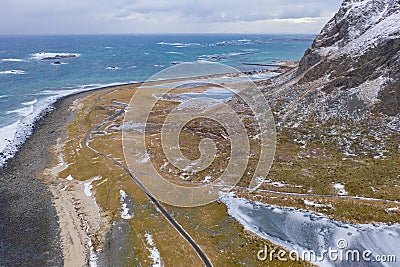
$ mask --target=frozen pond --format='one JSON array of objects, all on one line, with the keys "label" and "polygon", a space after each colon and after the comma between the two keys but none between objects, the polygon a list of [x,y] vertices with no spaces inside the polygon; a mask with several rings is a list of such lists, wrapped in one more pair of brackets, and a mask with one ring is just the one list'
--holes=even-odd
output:
[{"label": "frozen pond", "polygon": [[230,100],[235,94],[234,92],[228,89],[222,88],[212,88],[200,93],[187,93],[179,94],[178,96],[182,98],[196,99],[199,98],[208,98],[225,102],[226,101]]},{"label": "frozen pond", "polygon": [[[245,199],[236,197],[231,194],[221,196],[220,200],[227,205],[229,214],[241,223],[246,229],[281,246],[290,251],[293,250],[297,252],[301,255],[311,251],[315,252],[316,257],[308,259],[320,266],[399,266],[400,262],[400,225],[395,225],[389,226],[384,224],[378,225],[364,224],[354,225],[346,224],[332,220],[322,215],[317,214],[313,212],[288,208],[282,208],[255,202],[250,202]],[[338,251],[338,259],[329,257],[326,253],[329,249]],[[352,259],[351,253],[359,253],[359,261]],[[386,257],[386,262],[376,262],[377,256],[382,259]],[[394,257],[389,261],[388,256],[395,256],[397,262],[393,262]],[[324,260],[322,260],[322,253],[325,252]],[[363,253],[365,253],[365,261],[363,258]]]}]

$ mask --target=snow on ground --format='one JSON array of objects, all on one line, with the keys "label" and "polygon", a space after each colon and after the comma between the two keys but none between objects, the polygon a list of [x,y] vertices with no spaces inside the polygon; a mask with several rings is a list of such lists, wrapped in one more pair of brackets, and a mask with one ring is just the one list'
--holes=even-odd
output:
[{"label": "snow on ground", "polygon": [[127,220],[131,219],[133,218],[133,214],[130,209],[129,209],[127,205],[126,200],[128,196],[125,191],[121,189],[119,192],[120,192],[120,201],[122,210],[121,213],[121,218]]},{"label": "snow on ground", "polygon": [[145,153],[143,157],[140,159],[139,160],[140,163],[145,163],[149,162],[150,158],[150,155],[147,153]]},{"label": "snow on ground", "polygon": [[[96,176],[94,177],[87,182],[82,183],[84,184],[84,192],[86,196],[91,197],[93,195],[91,189],[92,191],[93,187],[92,183],[97,180],[101,180],[102,179],[100,176]],[[69,177],[68,175],[67,179]]]},{"label": "snow on ground", "polygon": [[148,247],[148,249],[150,253],[149,258],[153,260],[153,262],[152,266],[155,267],[160,267],[164,266],[162,262],[160,253],[156,246],[155,246],[152,235],[147,233],[145,235],[147,243],[150,247]]},{"label": "snow on ground", "polygon": [[96,253],[95,254],[94,249],[91,238],[89,236],[88,238],[88,245],[90,249],[89,260],[89,266],[92,267],[96,267],[98,266],[97,261],[98,261],[98,257]]},{"label": "snow on ground", "polygon": [[400,26],[400,12],[397,12],[385,18],[381,21],[367,30],[365,33],[348,44],[341,50],[341,54],[359,55],[364,53],[371,47],[387,39],[393,39],[398,38],[399,32],[398,24]]},{"label": "snow on ground", "polygon": [[285,187],[289,185],[281,182],[274,182],[270,179],[266,179],[264,183],[265,183],[272,186],[282,188],[280,187]]},{"label": "snow on ground", "polygon": [[160,168],[160,170],[164,169],[168,166],[169,162],[165,162]]},{"label": "snow on ground", "polygon": [[379,101],[378,96],[379,92],[382,87],[382,86],[389,79],[382,77],[380,77],[372,81],[367,81],[357,87],[350,89],[350,92],[357,94],[359,98],[363,101],[372,105]]},{"label": "snow on ground", "polygon": [[297,185],[289,184],[282,182],[278,181],[274,182],[270,179],[266,179],[265,181],[261,180],[258,182],[263,183],[264,183],[270,186],[277,187],[277,188],[288,187],[302,188],[304,186],[300,185]]},{"label": "snow on ground", "polygon": [[84,184],[84,191],[85,195],[90,197],[92,196],[92,192],[91,189],[93,188],[92,183],[92,181],[90,181],[85,183]]},{"label": "snow on ground", "polygon": [[[99,176],[96,176],[84,182],[78,182],[79,186],[83,186],[83,192],[86,197],[93,199],[93,203],[86,202],[83,209],[89,209],[84,212],[79,216],[81,220],[85,226],[85,236],[87,240],[87,244],[89,248],[89,267],[97,267],[98,256],[96,253],[95,248],[92,241],[93,231],[92,229],[100,229],[100,222],[101,218],[100,213],[100,209],[98,206],[95,198],[92,191],[93,187],[92,183],[103,178]],[[69,181],[74,181],[74,178],[70,175],[65,179]],[[74,203],[74,209],[79,209],[75,205]],[[81,199],[82,203],[85,203],[83,199]],[[86,214],[85,216],[81,215]]]},{"label": "snow on ground", "polygon": [[[89,251],[89,266],[92,267],[97,267],[98,255],[96,254],[94,246],[92,241],[91,234],[89,234],[90,227],[88,222],[86,222],[86,233],[88,241]],[[87,197],[92,197],[93,195],[92,190],[93,186],[92,183],[97,180],[101,180],[103,178],[99,176],[95,176],[87,182],[83,182],[84,188],[84,192]],[[96,208],[99,214],[100,210],[94,197],[93,197]],[[99,217],[100,219],[100,214]]]},{"label": "snow on ground", "polygon": [[396,212],[400,211],[400,208],[398,207],[391,207],[393,208],[389,208],[385,209],[385,212]]},{"label": "snow on ground", "polygon": [[327,207],[332,208],[332,205],[330,204],[324,204],[316,203],[316,202],[304,199],[304,201],[303,199],[305,205],[309,206],[318,207]]},{"label": "snow on ground", "polygon": [[348,193],[345,189],[345,186],[343,184],[339,183],[335,183],[334,185],[333,183],[333,187],[337,190],[337,194],[340,195],[348,195]]},{"label": "snow on ground", "polygon": [[205,176],[203,181],[201,182],[206,183],[207,183],[211,181],[212,177],[210,175],[206,175],[208,176]]}]

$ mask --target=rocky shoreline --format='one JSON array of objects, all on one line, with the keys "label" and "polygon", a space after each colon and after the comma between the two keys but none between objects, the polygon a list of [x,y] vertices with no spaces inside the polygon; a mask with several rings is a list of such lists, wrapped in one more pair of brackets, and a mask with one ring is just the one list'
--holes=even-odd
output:
[{"label": "rocky shoreline", "polygon": [[[52,147],[58,146],[59,141],[65,139],[65,128],[75,115],[73,107],[76,100],[81,99],[101,90],[109,89],[116,86],[111,86],[74,94],[61,98],[53,105],[54,109],[48,112],[39,120],[35,123],[33,133],[20,148],[17,154],[7,162],[5,166],[0,169],[0,266],[63,266],[69,261],[64,258],[63,236],[62,229],[63,221],[59,219],[60,205],[57,193],[56,186],[48,185],[41,178],[43,173],[54,167],[55,157]],[[111,262],[116,262],[116,257],[111,254],[122,237],[126,235],[129,231],[124,230],[122,234],[115,229],[107,234],[104,248],[99,256],[99,263],[106,265]]]},{"label": "rocky shoreline", "polygon": [[64,135],[64,128],[73,117],[75,113],[69,108],[75,100],[95,92],[89,91],[68,96],[61,99],[54,104],[54,109],[46,114],[35,124],[33,133],[21,147],[19,151],[0,171],[0,266],[63,266],[64,262],[60,237],[60,228],[57,213],[53,203],[53,197],[49,189],[37,176],[45,169],[51,166],[54,161],[50,147],[56,145],[58,139]]}]

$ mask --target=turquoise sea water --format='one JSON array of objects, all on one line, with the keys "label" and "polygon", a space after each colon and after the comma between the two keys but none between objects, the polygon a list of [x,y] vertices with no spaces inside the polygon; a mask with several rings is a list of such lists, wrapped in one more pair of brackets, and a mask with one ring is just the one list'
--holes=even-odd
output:
[{"label": "turquoise sea water", "polygon": [[[203,60],[223,63],[241,70],[253,70],[257,67],[244,65],[243,63],[262,63],[266,64],[282,60],[299,60],[313,40],[314,35],[108,35],[98,36],[94,35],[82,36],[76,36],[0,36],[0,154],[0,165],[4,163],[5,159],[13,155],[19,146],[31,132],[32,124],[46,108],[58,98],[62,96],[77,92],[115,84],[139,81],[144,81],[157,72],[176,63]],[[76,54],[74,58],[51,60],[41,60],[45,57],[64,54]]]}]

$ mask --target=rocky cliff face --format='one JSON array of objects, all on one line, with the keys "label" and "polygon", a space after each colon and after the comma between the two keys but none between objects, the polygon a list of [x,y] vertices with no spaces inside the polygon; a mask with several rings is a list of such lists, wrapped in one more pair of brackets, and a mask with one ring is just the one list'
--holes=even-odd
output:
[{"label": "rocky cliff face", "polygon": [[[400,134],[400,0],[344,0],[340,9],[319,34],[300,62],[298,69],[274,80],[265,89],[265,93],[271,101],[273,109],[277,112],[277,119],[280,124],[290,128],[319,128],[322,138],[332,132],[339,136],[353,139],[363,133],[381,141],[383,136],[391,136]],[[343,144],[343,138],[329,138]],[[369,143],[370,148],[376,146]]]},{"label": "rocky cliff face", "polygon": [[[330,91],[337,89],[344,90],[357,87],[364,84],[368,87],[375,87],[378,94],[374,97],[381,101],[377,106],[378,110],[388,115],[397,115],[400,111],[399,85],[400,77],[400,0],[379,0],[355,1],[347,0],[342,5],[338,13],[329,21],[301,61],[298,72],[300,74],[305,72],[312,67],[319,64],[315,70],[305,75],[303,82],[312,81],[324,75],[329,76],[329,82],[325,84],[323,90]],[[369,99],[376,102],[377,99]],[[360,88],[360,93],[364,88]]]}]

